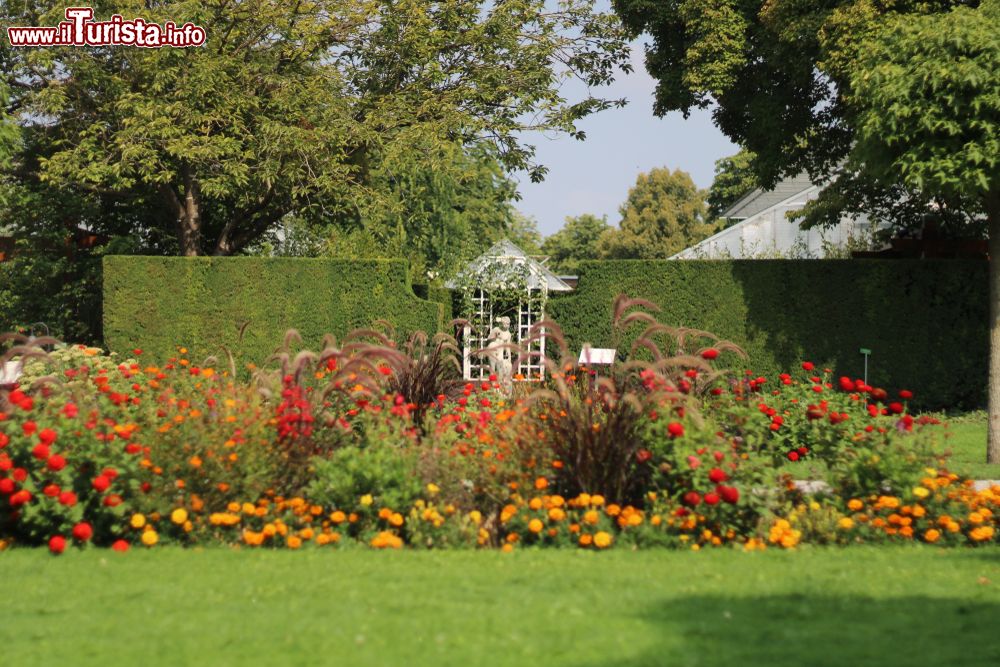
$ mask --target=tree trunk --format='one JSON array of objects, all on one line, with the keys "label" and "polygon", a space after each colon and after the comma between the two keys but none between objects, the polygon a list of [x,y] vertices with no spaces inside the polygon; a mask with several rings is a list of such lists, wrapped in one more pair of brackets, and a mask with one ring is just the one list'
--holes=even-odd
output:
[{"label": "tree trunk", "polygon": [[188,167],[184,167],[181,172],[184,190],[180,197],[172,185],[166,184],[161,184],[160,191],[172,213],[175,217],[178,243],[181,256],[196,256],[200,254],[201,236],[200,195],[197,181]]},{"label": "tree trunk", "polygon": [[988,397],[988,411],[989,415],[987,457],[987,463],[1000,463],[1000,191],[988,195],[986,205],[989,239],[989,299],[990,347]]}]

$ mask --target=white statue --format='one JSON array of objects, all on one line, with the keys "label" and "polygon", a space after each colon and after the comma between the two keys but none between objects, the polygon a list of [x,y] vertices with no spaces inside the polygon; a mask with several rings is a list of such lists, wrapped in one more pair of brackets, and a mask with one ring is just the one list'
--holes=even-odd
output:
[{"label": "white statue", "polygon": [[491,371],[505,392],[510,390],[512,378],[512,363],[510,346],[512,339],[512,335],[509,329],[511,318],[504,316],[497,319],[499,326],[492,327],[486,339],[486,351]]}]

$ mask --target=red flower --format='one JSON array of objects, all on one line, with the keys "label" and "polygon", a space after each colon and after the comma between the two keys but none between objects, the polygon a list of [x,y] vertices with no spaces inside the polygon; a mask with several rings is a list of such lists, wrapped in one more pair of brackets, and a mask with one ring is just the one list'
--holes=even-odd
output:
[{"label": "red flower", "polygon": [[881,401],[887,397],[887,393],[884,389],[880,388],[873,388],[870,392],[871,396],[876,400]]},{"label": "red flower", "polygon": [[900,414],[904,411],[904,407],[901,403],[897,402],[893,402],[888,405],[888,409],[891,413],[896,414]]},{"label": "red flower", "polygon": [[6,478],[0,478],[0,494],[9,495],[13,493],[15,489],[15,484],[14,480],[4,477]]},{"label": "red flower", "polygon": [[682,502],[690,507],[694,507],[701,503],[701,497],[696,491],[690,491],[685,493],[682,499]]},{"label": "red flower", "polygon": [[5,447],[9,444],[9,437],[4,433],[0,433],[0,449],[1,449]]},{"label": "red flower", "polygon": [[77,540],[83,542],[89,541],[93,535],[93,530],[90,524],[85,522],[79,522],[72,529],[72,536]]},{"label": "red flower", "polygon": [[110,486],[111,482],[109,478],[103,475],[99,475],[93,479],[92,483],[92,487],[97,491],[101,493],[105,492]]},{"label": "red flower", "polygon": [[714,458],[716,462],[722,462],[725,456],[721,451],[715,451],[713,454],[713,458]]},{"label": "red flower", "polygon": [[117,552],[121,552],[123,553],[129,551],[129,543],[122,539],[118,539],[111,545],[111,549]]},{"label": "red flower", "polygon": [[58,472],[65,468],[66,464],[65,458],[59,454],[54,454],[47,459],[47,466],[51,471]]},{"label": "red flower", "polygon": [[69,507],[73,507],[77,502],[77,497],[75,493],[71,491],[64,491],[59,494],[58,500],[60,504]]},{"label": "red flower", "polygon": [[723,392],[724,391],[720,388],[714,388],[710,390],[710,393],[715,396],[720,396]]},{"label": "red flower", "polygon": [[723,486],[719,485],[716,490],[725,502],[730,504],[734,504],[738,502],[740,495],[737,488],[729,486]]},{"label": "red flower", "polygon": [[719,494],[713,492],[709,492],[704,496],[704,500],[707,505],[715,505],[720,502],[720,498]]},{"label": "red flower", "polygon": [[813,371],[815,367],[815,365],[811,362],[802,362],[802,369],[806,371]]},{"label": "red flower", "polygon": [[19,482],[23,482],[27,479],[28,475],[27,470],[23,468],[15,468],[12,475],[15,481]]},{"label": "red flower", "polygon": [[712,360],[716,359],[719,355],[719,351],[713,348],[708,348],[701,353],[702,358],[708,360]]},{"label": "red flower", "polygon": [[56,497],[62,492],[59,486],[55,484],[50,484],[44,487],[43,492],[47,497]]},{"label": "red flower", "polygon": [[839,385],[841,390],[847,392],[852,392],[856,390],[856,384],[849,377],[843,376],[839,378]]},{"label": "red flower", "polygon": [[719,468],[712,468],[709,473],[709,478],[712,482],[717,484],[726,481],[728,478],[727,474]]},{"label": "red flower", "polygon": [[52,428],[47,428],[42,430],[37,434],[41,442],[47,445],[53,444],[57,438],[57,434]]},{"label": "red flower", "polygon": [[44,460],[50,457],[50,450],[49,446],[43,443],[39,443],[32,449],[32,453],[33,457],[39,460]]},{"label": "red flower", "polygon": [[909,400],[913,398],[913,392],[905,389],[899,391],[899,397],[904,400]]},{"label": "red flower", "polygon": [[30,436],[37,431],[37,425],[32,421],[26,421],[22,426],[22,430],[25,436]]},{"label": "red flower", "polygon": [[684,428],[682,424],[678,422],[670,422],[667,428],[668,432],[671,437],[681,437],[684,433]]},{"label": "red flower", "polygon": [[78,410],[77,406],[73,403],[67,403],[62,410],[62,413],[68,418],[75,418],[78,414]]},{"label": "red flower", "polygon": [[51,553],[58,555],[63,553],[66,547],[66,539],[59,535],[51,537],[50,539],[48,547]]},{"label": "red flower", "polygon": [[118,472],[113,468],[108,467],[104,469],[101,474],[106,477],[110,480],[114,480],[118,476]]},{"label": "red flower", "polygon": [[32,497],[29,491],[23,489],[9,496],[9,502],[12,507],[17,508],[31,501]]},{"label": "red flower", "polygon": [[108,494],[103,501],[103,505],[107,507],[115,507],[121,504],[123,501],[120,495],[116,494]]},{"label": "red flower", "polygon": [[792,450],[787,453],[787,457],[789,460],[794,462],[799,460],[799,455],[797,451]]},{"label": "red flower", "polygon": [[636,454],[636,458],[639,463],[645,463],[649,461],[652,457],[652,452],[647,449],[639,449]]},{"label": "red flower", "polygon": [[690,455],[686,458],[689,464],[692,469],[697,469],[700,465],[701,461],[697,456]]}]

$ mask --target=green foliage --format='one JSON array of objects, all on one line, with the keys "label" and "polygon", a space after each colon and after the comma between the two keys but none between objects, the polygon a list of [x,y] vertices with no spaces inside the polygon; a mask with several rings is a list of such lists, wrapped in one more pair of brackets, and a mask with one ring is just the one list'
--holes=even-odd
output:
[{"label": "green foliage", "polygon": [[[872,349],[868,383],[892,390],[903,388],[917,392],[913,404],[922,408],[978,407],[984,405],[988,342],[985,263],[969,261],[852,260],[848,261],[739,260],[735,261],[669,261],[587,262],[582,265],[578,289],[570,295],[558,295],[549,300],[548,315],[561,325],[574,351],[587,341],[595,346],[627,349],[630,338],[615,342],[607,320],[613,299],[620,293],[650,300],[663,308],[656,318],[669,326],[685,326],[710,331],[741,346],[750,356],[749,361],[728,360],[732,368],[748,368],[771,379],[805,359],[853,378],[863,377],[863,359],[858,350],[863,347]],[[947,326],[947,335],[930,336],[929,331],[942,331]]]},{"label": "green foliage", "polygon": [[[858,67],[864,60],[858,48],[873,36],[883,51],[894,51],[892,44],[879,29],[885,23],[911,25],[913,34],[925,29],[928,43],[950,44],[937,52],[929,78],[962,76],[961,71],[989,66],[989,59],[978,65],[953,59],[963,48],[937,28],[953,21],[945,16],[953,8],[980,5],[971,0],[829,0],[821,3],[798,0],[685,0],[669,3],[652,3],[645,0],[613,0],[613,5],[633,34],[646,33],[653,39],[646,57],[646,68],[657,81],[653,110],[658,114],[714,107],[713,116],[720,129],[737,144],[754,153],[753,168],[760,186],[771,187],[781,178],[807,172],[816,179],[841,173],[861,130],[848,99]],[[820,195],[821,203],[807,209],[812,223],[832,220],[831,208],[841,207],[848,212],[897,213],[886,219],[905,225],[908,211],[886,206],[885,200],[903,195],[925,204],[937,193],[900,191],[904,178],[885,183],[847,169],[846,176],[854,182],[851,196]],[[911,114],[908,123],[923,123],[926,131],[935,132],[934,112]],[[987,3],[979,10],[982,33],[997,32],[985,18]],[[963,112],[987,119],[985,108],[967,106]],[[911,51],[895,50],[892,59],[907,64]],[[913,80],[924,77],[915,67],[908,74]],[[886,123],[892,123],[895,112],[881,116]],[[925,97],[933,105],[937,93]],[[939,145],[936,136],[927,146]],[[898,127],[887,136],[899,136]],[[979,83],[988,91],[985,77]]]},{"label": "green foliage", "polygon": [[857,141],[852,159],[876,178],[890,183],[901,182],[917,190],[939,194],[955,204],[967,200],[978,201],[1000,217],[1000,2],[984,2],[978,9],[958,8],[943,16],[895,18],[862,44],[851,72],[851,90],[848,102],[856,113]]},{"label": "green foliage", "polygon": [[[520,135],[529,130],[562,132],[583,138],[575,123],[588,115],[624,103],[585,93],[579,100],[565,99],[562,84],[566,78],[581,79],[589,89],[609,83],[618,66],[628,70],[628,47],[622,27],[615,16],[594,11],[594,0],[568,0],[548,9],[544,0],[482,1],[319,0],[307,3],[249,0],[235,7],[185,0],[154,3],[122,0],[95,3],[97,19],[116,14],[158,22],[193,22],[207,30],[208,47],[186,49],[75,48],[9,49],[0,54],[3,77],[32,150],[22,155],[20,178],[38,178],[68,192],[81,187],[120,196],[139,194],[158,203],[163,216],[143,224],[141,232],[165,235],[180,254],[239,254],[288,213],[362,227],[379,214],[422,225],[419,207],[405,211],[412,193],[462,177],[454,151],[488,140],[505,170],[526,169],[536,181],[546,173]],[[47,2],[3,3],[0,18],[3,25],[56,25],[65,9]]]},{"label": "green foliage", "polygon": [[358,507],[359,499],[366,495],[370,495],[376,507],[408,508],[422,495],[423,487],[420,477],[415,474],[417,459],[415,452],[390,444],[373,442],[369,447],[348,446],[338,450],[327,459],[316,459],[314,463],[315,475],[307,490],[308,497],[329,507],[349,509]]},{"label": "green foliage", "polygon": [[715,175],[707,197],[710,218],[714,219],[718,217],[741,198],[758,187],[757,179],[753,171],[754,154],[744,149],[734,155],[720,159],[715,162]]},{"label": "green foliage", "polygon": [[608,259],[665,259],[712,234],[714,227],[708,223],[704,192],[697,188],[689,174],[678,169],[672,172],[666,168],[654,168],[647,174],[640,174],[620,209],[622,219],[618,229],[606,231],[599,243],[601,256]]},{"label": "green foliage", "polygon": [[580,261],[600,258],[598,243],[601,236],[611,228],[607,221],[607,216],[598,217],[591,214],[584,214],[579,216],[566,218],[564,226],[554,234],[546,238],[541,248],[542,252],[550,257],[549,267],[558,272],[572,275],[578,272]]},{"label": "green foliage", "polygon": [[436,331],[442,327],[442,305],[419,300],[412,291],[404,262],[396,260],[339,261],[319,259],[106,257],[104,261],[104,336],[109,349],[123,352],[138,347],[158,360],[174,356],[178,345],[189,348],[193,360],[211,354],[224,359],[224,346],[240,361],[263,365],[289,328],[298,329],[306,346],[316,349],[327,332],[340,337],[356,328],[374,326],[377,320],[388,320],[399,332]]}]

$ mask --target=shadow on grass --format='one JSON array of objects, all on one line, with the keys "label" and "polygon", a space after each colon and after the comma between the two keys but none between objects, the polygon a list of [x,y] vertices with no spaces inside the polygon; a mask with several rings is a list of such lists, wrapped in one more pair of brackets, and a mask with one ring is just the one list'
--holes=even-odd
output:
[{"label": "shadow on grass", "polygon": [[655,648],[637,656],[612,662],[584,663],[582,667],[631,667],[648,665],[733,667],[756,666],[776,667],[783,666],[807,667],[828,666],[875,667],[935,665],[943,667],[967,666],[984,667],[1000,665],[1000,634],[998,627],[1000,604],[994,602],[932,597],[903,597],[880,599],[857,596],[791,594],[748,598],[712,596],[679,597],[639,614],[657,638]]}]

